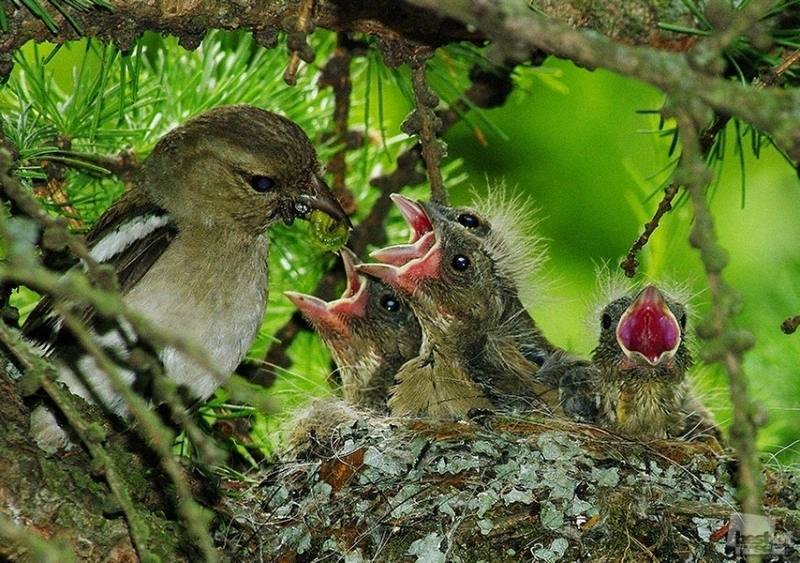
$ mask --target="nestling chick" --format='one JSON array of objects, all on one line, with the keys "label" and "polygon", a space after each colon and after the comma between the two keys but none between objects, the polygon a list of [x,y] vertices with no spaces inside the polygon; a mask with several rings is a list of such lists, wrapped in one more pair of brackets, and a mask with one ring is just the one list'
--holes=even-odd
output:
[{"label": "nestling chick", "polygon": [[348,284],[342,297],[328,303],[313,296],[294,292],[284,292],[312,325],[330,350],[340,372],[344,398],[353,405],[382,411],[387,409],[387,402],[395,374],[404,363],[418,354],[421,340],[421,333],[416,317],[407,303],[385,284],[375,279],[361,277],[355,272],[356,256],[346,247],[341,253]]},{"label": "nestling chick", "polygon": [[524,230],[521,226],[531,222],[530,209],[517,198],[509,198],[502,189],[494,189],[486,198],[478,199],[473,207],[453,207],[434,202],[416,202],[396,193],[390,196],[411,228],[410,244],[387,247],[373,252],[371,256],[384,263],[401,267],[412,259],[421,257],[431,247],[433,240],[431,233],[436,225],[447,225],[454,232],[462,232],[479,238],[486,253],[490,254],[497,263],[507,279],[512,280],[513,290],[504,292],[501,297],[504,302],[501,307],[508,312],[504,332],[505,338],[514,340],[525,357],[540,366],[548,355],[558,349],[548,341],[537,327],[520,297],[520,293],[526,293],[531,301],[539,297],[540,285],[533,275],[543,258],[539,239]]},{"label": "nestling chick", "polygon": [[718,436],[718,432],[710,415],[692,395],[685,374],[693,362],[686,343],[687,312],[683,304],[667,296],[654,286],[649,285],[638,293],[621,297],[611,302],[602,310],[599,342],[592,355],[593,363],[598,372],[598,388],[600,399],[598,424],[629,435],[647,439],[683,437]]},{"label": "nestling chick", "polygon": [[[523,408],[543,408],[542,394],[552,391],[536,380],[537,365],[529,356],[546,354],[553,349],[532,323],[523,330],[518,318],[526,313],[517,296],[520,263],[502,262],[511,255],[500,231],[489,228],[482,238],[460,224],[447,219],[429,205],[397,196],[393,198],[413,230],[411,244],[382,250],[373,255],[389,264],[360,265],[357,269],[386,283],[408,300],[418,319],[422,330],[422,342],[419,356],[404,364],[396,376],[398,382],[388,404],[393,415],[424,415],[447,418],[466,417],[471,410],[503,410]],[[526,346],[532,351],[529,355],[522,351]],[[512,256],[519,256],[520,248]]]},{"label": "nestling chick", "polygon": [[[86,238],[94,260],[114,266],[125,303],[155,324],[203,345],[221,373],[230,373],[244,356],[255,337],[265,311],[267,284],[268,227],[278,221],[290,223],[297,217],[305,218],[316,208],[349,225],[349,220],[320,177],[320,166],[310,140],[298,126],[284,117],[255,107],[242,105],[214,108],[166,134],[145,161],[133,188],[106,212]],[[122,399],[114,392],[108,378],[91,357],[83,354],[52,310],[50,300],[44,299],[26,322],[23,333],[40,344],[45,354],[57,356],[61,364],[60,376],[74,394],[100,402],[112,412],[123,417],[128,411]],[[206,400],[224,381],[172,348],[158,352],[167,375],[185,387],[191,397]],[[112,329],[90,310],[84,313],[99,342],[115,358],[124,359],[134,342],[130,328]],[[125,381],[133,386],[135,373],[123,370]]]}]

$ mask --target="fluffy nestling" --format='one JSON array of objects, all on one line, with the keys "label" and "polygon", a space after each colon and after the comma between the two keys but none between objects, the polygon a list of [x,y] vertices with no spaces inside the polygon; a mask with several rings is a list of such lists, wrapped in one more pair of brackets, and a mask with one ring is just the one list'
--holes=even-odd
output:
[{"label": "fluffy nestling", "polygon": [[[357,269],[386,283],[408,300],[418,319],[422,330],[422,342],[419,356],[406,363],[398,373],[389,406],[394,415],[424,415],[447,418],[463,418],[473,410],[502,410],[545,407],[541,397],[551,391],[536,379],[538,364],[553,348],[536,328],[518,298],[519,276],[531,263],[520,264],[528,249],[511,246],[502,229],[493,229],[491,220],[485,221],[483,233],[471,232],[469,227],[444,215],[431,204],[417,202],[395,195],[394,200],[413,230],[411,244],[381,250],[372,255],[388,263],[360,265]],[[477,214],[471,214],[468,223],[479,220]]]},{"label": "fluffy nestling", "polygon": [[709,413],[692,394],[685,373],[693,363],[687,344],[687,310],[681,301],[667,295],[652,284],[638,292],[630,292],[613,300],[605,306],[600,315],[601,330],[598,344],[592,354],[592,362],[597,371],[597,387],[600,401],[598,423],[618,432],[645,439],[712,436],[718,439],[719,433]]},{"label": "fluffy nestling", "polygon": [[[256,335],[264,314],[267,295],[268,228],[277,221],[291,222],[318,209],[349,225],[346,215],[321,179],[316,153],[306,134],[293,121],[256,107],[240,105],[212,109],[164,135],[146,159],[133,188],[103,215],[86,239],[95,260],[114,266],[124,302],[163,329],[178,333],[203,345],[221,373],[230,373],[243,358]],[[126,415],[126,407],[92,358],[81,353],[45,298],[23,326],[24,334],[41,345],[43,353],[59,357],[60,376],[73,393],[99,402],[117,415]],[[168,348],[158,351],[166,373],[184,387],[192,398],[207,399],[223,381],[175,350]],[[83,313],[101,345],[114,357],[123,361],[134,343],[130,329],[120,322],[113,328],[88,310]],[[123,376],[133,386],[135,374],[125,369]]]},{"label": "fluffy nestling", "polygon": [[381,411],[386,410],[390,390],[394,383],[394,375],[404,363],[418,354],[421,338],[419,325],[413,312],[406,301],[385,284],[376,279],[359,276],[355,270],[357,257],[347,248],[341,251],[347,282],[344,294],[337,300],[327,302],[313,296],[294,292],[284,292],[312,325],[331,351],[341,377],[344,398],[354,405]]}]

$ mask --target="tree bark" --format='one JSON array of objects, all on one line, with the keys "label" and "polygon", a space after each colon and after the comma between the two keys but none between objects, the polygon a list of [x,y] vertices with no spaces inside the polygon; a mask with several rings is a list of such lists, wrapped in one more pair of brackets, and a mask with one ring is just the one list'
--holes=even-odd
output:
[{"label": "tree bark", "polygon": [[[208,30],[217,28],[251,30],[262,44],[273,47],[278,31],[295,31],[297,17],[303,2],[234,0],[212,1],[186,0],[110,0],[111,10],[97,7],[83,11],[64,6],[64,10],[78,26],[74,26],[59,12],[51,10],[58,29],[54,32],[26,8],[6,3],[8,27],[0,36],[0,76],[7,75],[11,67],[10,54],[29,40],[58,43],[82,37],[94,37],[113,42],[125,51],[143,31],[149,30],[177,36],[182,44],[190,48],[197,46]],[[314,0],[311,20],[315,26],[335,31],[364,33],[377,36],[387,43],[400,40],[434,47],[457,41],[483,41],[483,35],[459,22],[423,8],[392,0]],[[546,0],[533,2],[532,7],[577,28],[589,27],[627,44],[647,44],[671,50],[686,50],[694,41],[690,36],[660,30],[657,24],[664,21],[685,26],[693,26],[693,16],[680,3],[656,2],[642,0],[592,4],[576,0],[563,2]]]},{"label": "tree bark", "polygon": [[[53,456],[46,454],[33,443],[27,432],[30,412],[19,393],[19,386],[0,368],[0,491],[0,516],[9,528],[15,526],[25,530],[29,541],[8,542],[8,528],[0,532],[0,557],[12,560],[38,560],[34,547],[36,538],[54,540],[81,561],[137,561],[138,557],[130,538],[128,525],[104,479],[102,467],[93,467],[89,456],[81,447],[75,446],[71,451]],[[188,559],[191,550],[181,551],[187,543],[179,521],[165,515],[172,512],[170,494],[155,462],[143,453],[148,450],[129,434],[116,432],[96,409],[80,401],[83,405],[82,413],[93,421],[99,423],[109,435],[116,434],[104,445],[119,467],[140,510],[149,537],[148,544],[153,554],[170,561]]]}]

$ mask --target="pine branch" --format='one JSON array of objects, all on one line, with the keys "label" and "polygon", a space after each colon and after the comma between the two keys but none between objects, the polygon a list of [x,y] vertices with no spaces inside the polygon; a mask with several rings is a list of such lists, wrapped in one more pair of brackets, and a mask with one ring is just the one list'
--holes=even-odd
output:
[{"label": "pine branch", "polygon": [[415,5],[425,7],[480,29],[501,49],[508,53],[519,55],[522,50],[542,49],[590,68],[605,68],[654,86],[675,97],[693,98],[719,114],[730,115],[753,125],[768,135],[794,162],[796,167],[800,161],[800,90],[757,89],[696,69],[685,56],[645,47],[632,47],[620,44],[600,35],[574,30],[559,22],[542,17],[509,0],[497,2],[486,0],[409,0]]},{"label": "pine branch", "polygon": [[713,219],[706,201],[705,189],[711,175],[704,161],[696,120],[685,110],[679,108],[676,113],[683,149],[678,174],[690,197],[694,214],[694,222],[690,237],[690,244],[699,250],[706,273],[711,294],[713,307],[710,316],[697,329],[698,336],[708,343],[701,353],[706,362],[720,361],[728,374],[733,412],[730,438],[738,460],[738,494],[744,513],[761,515],[763,483],[756,448],[756,426],[754,408],[748,396],[746,380],[742,367],[742,356],[753,344],[753,337],[750,332],[732,327],[729,319],[739,309],[740,295],[725,283],[721,273],[728,263],[728,254],[717,242]]},{"label": "pine branch", "polygon": [[[620,266],[628,277],[634,277],[639,264],[636,255],[647,243],[652,235],[658,227],[661,219],[664,215],[672,210],[672,202],[678,193],[680,186],[672,182],[665,190],[665,194],[651,220],[646,224],[643,232],[631,247]],[[776,83],[785,72],[800,59],[800,49],[785,56],[775,68],[762,72],[752,80],[755,88],[761,88]],[[718,136],[731,120],[731,116],[717,114],[711,124],[700,135],[700,148],[705,160],[717,141]]]}]

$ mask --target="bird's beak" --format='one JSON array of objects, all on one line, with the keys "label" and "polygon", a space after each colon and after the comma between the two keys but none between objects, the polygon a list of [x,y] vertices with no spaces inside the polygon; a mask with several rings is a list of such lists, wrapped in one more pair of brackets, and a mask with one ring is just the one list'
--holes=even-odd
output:
[{"label": "bird's beak", "polygon": [[680,325],[668,306],[661,292],[654,286],[650,285],[640,292],[633,302],[622,315],[617,325],[616,332],[617,342],[628,359],[634,361],[642,359],[652,366],[657,365],[674,357],[679,347],[682,338]]},{"label": "bird's beak", "polygon": [[361,288],[363,283],[360,277],[356,271],[356,264],[358,259],[354,252],[347,247],[343,247],[340,252],[346,276],[346,288],[342,297],[345,298],[354,296]]},{"label": "bird's beak", "polygon": [[383,248],[372,252],[370,256],[383,263],[397,266],[401,266],[413,260],[424,256],[432,247],[436,241],[435,233],[432,230],[424,235],[412,244],[396,245]]},{"label": "bird's beak", "polygon": [[433,231],[433,226],[429,216],[422,204],[399,194],[391,194],[390,197],[397,207],[411,229],[411,233],[409,243],[413,244],[426,234]]},{"label": "bird's beak", "polygon": [[392,194],[390,197],[399,210],[411,229],[409,244],[397,245],[383,248],[373,252],[369,255],[382,263],[401,266],[412,260],[424,256],[432,247],[436,241],[433,225],[426,210],[421,204],[399,194]]},{"label": "bird's beak", "polygon": [[404,297],[412,297],[423,284],[427,280],[441,277],[442,248],[435,241],[424,256],[415,258],[400,266],[389,264],[362,264],[355,267],[358,272],[378,279],[391,287]]},{"label": "bird's beak", "polygon": [[304,193],[296,196],[294,204],[294,211],[297,216],[305,218],[310,214],[311,210],[316,209],[325,213],[337,221],[346,225],[349,230],[353,228],[351,221],[347,214],[336,199],[327,184],[319,176],[314,175],[310,189],[310,193]]},{"label": "bird's beak", "polygon": [[355,262],[357,258],[349,249],[344,248],[341,253],[347,278],[347,285],[342,297],[336,300],[327,302],[314,296],[291,291],[283,292],[286,296],[298,309],[305,318],[320,332],[326,334],[337,334],[344,337],[349,336],[351,332],[351,322],[355,317],[365,317],[369,297],[366,284],[357,273]]}]

